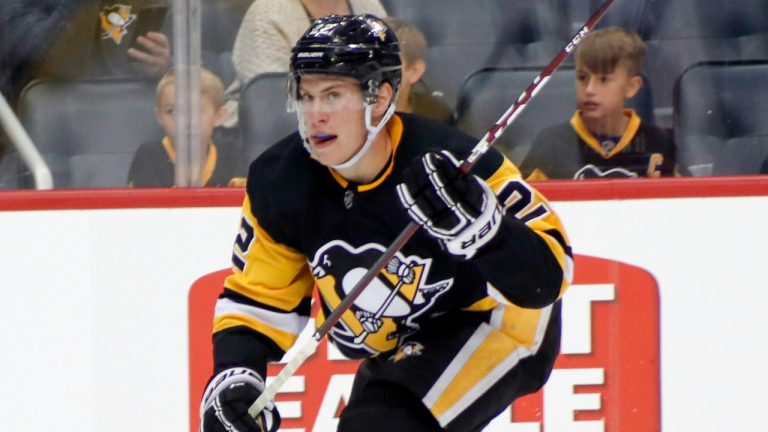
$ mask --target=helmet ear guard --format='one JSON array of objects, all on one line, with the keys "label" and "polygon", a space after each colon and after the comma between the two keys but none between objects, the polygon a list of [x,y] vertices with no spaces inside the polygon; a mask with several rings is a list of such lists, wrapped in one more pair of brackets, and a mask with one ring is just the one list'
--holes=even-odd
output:
[{"label": "helmet ear guard", "polygon": [[367,88],[365,88],[365,84],[361,83],[363,94],[363,99],[367,105],[371,105],[375,104],[378,100],[378,89],[382,83],[378,83],[373,80],[366,80]]}]

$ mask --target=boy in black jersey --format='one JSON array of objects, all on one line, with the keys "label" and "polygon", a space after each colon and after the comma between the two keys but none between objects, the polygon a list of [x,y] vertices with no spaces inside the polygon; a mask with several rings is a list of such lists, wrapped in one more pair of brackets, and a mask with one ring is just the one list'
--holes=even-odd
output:
[{"label": "boy in black jersey", "polygon": [[458,172],[458,160],[467,157],[476,140],[440,122],[393,111],[402,74],[397,38],[383,21],[371,15],[329,16],[316,21],[292,49],[289,100],[297,115],[299,130],[262,153],[250,166],[240,228],[232,255],[233,269],[214,308],[214,372],[204,393],[200,411],[202,431],[276,431],[281,419],[272,402],[253,420],[246,411],[263,390],[267,362],[279,360],[294,343],[308,320],[314,287],[320,299],[318,325],[324,321],[384,251],[412,220],[422,228],[394,255],[327,335],[345,356],[365,359],[356,375],[349,401],[339,418],[337,430],[345,432],[436,431],[479,431],[520,396],[537,391],[547,381],[560,345],[560,300],[571,279],[573,264],[569,241],[561,222],[543,196],[523,181],[515,165],[491,148],[466,176]]},{"label": "boy in black jersey", "polygon": [[[241,177],[237,177],[238,155],[238,143],[222,139],[215,129],[222,125],[227,115],[227,110],[224,104],[224,89],[221,81],[215,74],[204,68],[200,70],[200,106],[201,110],[199,127],[201,148],[206,149],[198,186],[242,186],[245,180]],[[156,103],[155,112],[157,120],[165,131],[165,135],[160,142],[154,141],[142,143],[134,155],[128,174],[128,186],[145,188],[158,187],[175,187],[176,155],[176,120],[175,116],[176,94],[176,78],[175,71],[171,70],[164,75],[158,83],[156,89]]]},{"label": "boy in black jersey", "polygon": [[643,84],[640,72],[645,54],[645,46],[639,36],[629,30],[618,28],[608,28],[595,31],[585,36],[576,52],[576,89],[578,109],[569,122],[549,127],[539,133],[521,165],[521,171],[527,180],[560,179],[581,179],[605,177],[616,178],[627,178],[673,176],[676,170],[675,150],[666,132],[642,120],[633,109],[625,109],[625,102],[635,96]]}]

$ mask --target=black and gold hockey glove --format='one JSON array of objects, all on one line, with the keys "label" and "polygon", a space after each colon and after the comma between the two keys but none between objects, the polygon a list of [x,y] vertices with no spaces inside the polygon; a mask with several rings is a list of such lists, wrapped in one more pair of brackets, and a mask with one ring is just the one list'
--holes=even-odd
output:
[{"label": "black and gold hockey glove", "polygon": [[224,370],[212,378],[205,391],[201,402],[200,415],[200,432],[276,432],[280,424],[280,416],[274,403],[270,401],[255,420],[248,412],[249,408],[258,397],[265,390],[264,381],[258,373],[248,368],[240,367]]},{"label": "black and gold hockey glove", "polygon": [[438,240],[445,250],[454,255],[467,259],[472,258],[482,247],[490,242],[498,232],[502,216],[501,209],[495,195],[488,184],[477,176],[462,174],[459,170],[459,163],[455,157],[446,150],[439,153],[428,153],[418,160],[403,173],[402,183],[396,187],[401,203],[413,221],[420,225],[430,235]]}]

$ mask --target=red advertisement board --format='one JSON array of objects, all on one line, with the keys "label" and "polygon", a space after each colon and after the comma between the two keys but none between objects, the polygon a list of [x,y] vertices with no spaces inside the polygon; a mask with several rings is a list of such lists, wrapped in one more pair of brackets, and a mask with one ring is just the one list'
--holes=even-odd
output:
[{"label": "red advertisement board", "polygon": [[[635,266],[596,257],[577,256],[574,284],[563,299],[563,333],[561,352],[549,382],[541,391],[518,400],[485,430],[491,431],[532,432],[601,431],[646,432],[660,431],[659,318],[659,300],[657,283],[650,272]],[[283,419],[282,428],[294,431],[333,431],[339,411],[343,409],[358,362],[339,358],[324,341],[282,389],[277,398]],[[198,403],[212,368],[211,349],[211,327],[214,303],[229,270],[222,270],[203,276],[194,283],[189,294],[190,406],[191,432],[198,428]],[[273,376],[280,372],[282,365],[269,366],[268,375]]]}]

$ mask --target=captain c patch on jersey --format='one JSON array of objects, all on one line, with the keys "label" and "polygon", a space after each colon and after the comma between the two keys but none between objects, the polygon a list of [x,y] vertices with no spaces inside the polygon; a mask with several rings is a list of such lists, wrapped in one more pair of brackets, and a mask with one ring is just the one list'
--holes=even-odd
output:
[{"label": "captain c patch on jersey", "polygon": [[[365,357],[394,349],[402,338],[419,329],[415,319],[425,313],[434,305],[437,298],[451,288],[454,279],[432,281],[429,276],[432,259],[415,256],[404,256],[399,252],[380,272],[362,292],[330,332],[330,336],[340,350],[348,357]],[[321,313],[318,319],[318,326],[355,286],[386,248],[380,244],[370,243],[357,248],[339,240],[334,240],[321,247],[310,264],[321,296]]]}]

